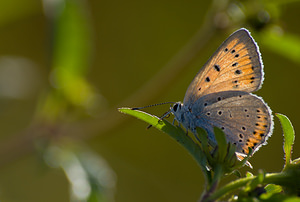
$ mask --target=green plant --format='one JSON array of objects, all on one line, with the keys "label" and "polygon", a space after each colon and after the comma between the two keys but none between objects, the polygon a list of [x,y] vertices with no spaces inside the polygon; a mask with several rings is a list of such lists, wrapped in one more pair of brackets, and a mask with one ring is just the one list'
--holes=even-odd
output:
[{"label": "green plant", "polygon": [[[243,201],[256,201],[254,200],[265,201],[300,200],[298,196],[300,193],[300,159],[291,160],[292,147],[294,142],[294,130],[292,125],[288,118],[281,114],[276,114],[282,125],[284,136],[284,142],[285,164],[283,170],[278,173],[265,173],[261,168],[256,176],[249,172],[243,178],[237,170],[247,164],[251,166],[248,161],[251,151],[247,157],[240,161],[236,155],[234,145],[226,142],[226,138],[222,130],[215,128],[215,135],[218,144],[216,148],[209,147],[208,140],[205,131],[199,127],[197,130],[201,144],[197,141],[180,127],[172,124],[165,120],[161,120],[157,117],[147,113],[137,110],[133,110],[129,108],[120,108],[119,111],[126,114],[136,117],[152,125],[156,128],[168,134],[187,150],[194,158],[200,167],[205,177],[206,182],[206,186],[201,196],[200,201],[213,201],[220,200]],[[240,178],[221,187],[217,187],[225,175],[235,174]],[[237,194],[232,195],[233,191]]]}]

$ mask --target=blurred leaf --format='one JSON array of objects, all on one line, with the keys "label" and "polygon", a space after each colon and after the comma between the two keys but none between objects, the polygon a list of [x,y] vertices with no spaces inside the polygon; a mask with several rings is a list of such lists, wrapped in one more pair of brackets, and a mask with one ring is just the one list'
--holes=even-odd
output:
[{"label": "blurred leaf", "polygon": [[252,173],[249,171],[246,172],[246,177],[253,177],[254,176],[253,173]]},{"label": "blurred leaf", "polygon": [[261,38],[261,44],[262,44],[267,47],[272,51],[289,59],[299,64],[300,64],[300,56],[299,58],[300,52],[300,40],[299,36],[288,33],[283,33],[283,31],[278,27],[274,27],[274,29],[269,29],[261,33],[259,37]]},{"label": "blurred leaf", "polygon": [[57,16],[54,16],[54,37],[53,64],[56,69],[56,73],[59,77],[61,73],[62,75],[71,77],[74,75],[81,75],[86,72],[86,71],[89,66],[89,61],[91,54],[92,41],[91,40],[91,28],[89,23],[90,19],[89,20],[87,9],[84,0],[58,0],[59,4],[57,6],[62,12],[56,12]]},{"label": "blurred leaf", "polygon": [[[265,195],[269,195],[278,193],[282,192],[282,187],[280,185],[272,184],[267,184],[269,185],[265,186],[265,189],[267,193],[265,193]],[[263,197],[267,198],[266,196]]]},{"label": "blurred leaf", "polygon": [[89,182],[91,186],[91,192],[88,199],[89,202],[94,202],[92,201],[98,202],[115,201],[113,200],[114,196],[114,192],[116,185],[116,178],[115,174],[106,161],[102,157],[95,153],[85,149],[86,150],[81,150],[77,152],[76,153],[81,164],[88,176]]},{"label": "blurred leaf", "polygon": [[64,144],[62,146],[56,145],[48,147],[44,155],[44,159],[49,166],[63,169],[69,181],[70,185],[70,193],[71,201],[98,201],[104,202],[113,201],[113,193],[115,186],[115,181],[116,181],[114,173],[104,159],[92,152],[77,145],[71,147]]},{"label": "blurred leaf", "polygon": [[[97,98],[92,87],[85,78],[86,73],[90,66],[90,62],[92,51],[92,32],[89,15],[86,3],[84,0],[59,0],[57,1],[44,1],[44,6],[45,12],[53,25],[52,62],[53,68],[52,66],[51,80],[52,84],[55,88],[53,92],[45,99],[51,99],[50,104],[46,104],[45,114],[47,115],[49,111],[63,112],[65,108],[70,105],[80,106],[86,109],[93,108],[96,103]],[[47,106],[51,106],[53,108],[47,108]]]},{"label": "blurred leaf", "polygon": [[92,95],[93,91],[90,86],[86,81],[84,77],[89,66],[89,62],[91,55],[91,28],[89,24],[85,2],[81,0],[76,1],[66,0],[61,0],[63,3],[63,9],[60,15],[59,14],[55,26],[55,30],[53,58],[54,80],[55,84],[64,94],[69,101],[76,105],[85,105],[87,101]]},{"label": "blurred leaf", "polygon": [[290,121],[287,116],[277,113],[276,114],[276,115],[278,118],[280,120],[283,131],[284,137],[284,143],[285,161],[285,166],[286,166],[291,163],[291,158],[292,148],[294,143],[295,135],[293,127]]},{"label": "blurred leaf", "polygon": [[259,184],[263,183],[264,179],[265,179],[265,175],[266,173],[260,169],[259,171],[258,169],[258,175],[252,180],[251,180],[245,188],[245,191],[248,192],[253,191]]}]

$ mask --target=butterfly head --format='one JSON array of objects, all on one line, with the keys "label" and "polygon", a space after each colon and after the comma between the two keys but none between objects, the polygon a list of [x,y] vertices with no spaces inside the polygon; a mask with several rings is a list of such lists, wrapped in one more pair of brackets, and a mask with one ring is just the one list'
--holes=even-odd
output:
[{"label": "butterfly head", "polygon": [[180,102],[175,102],[177,103],[174,103],[170,110],[173,112],[171,113],[176,113],[176,112],[181,110],[182,109],[182,105],[184,105]]},{"label": "butterfly head", "polygon": [[181,116],[183,113],[184,108],[182,103],[181,102],[177,102],[172,105],[174,106],[171,106],[170,110],[173,115],[174,113],[175,118],[179,121],[181,121],[182,117]]}]

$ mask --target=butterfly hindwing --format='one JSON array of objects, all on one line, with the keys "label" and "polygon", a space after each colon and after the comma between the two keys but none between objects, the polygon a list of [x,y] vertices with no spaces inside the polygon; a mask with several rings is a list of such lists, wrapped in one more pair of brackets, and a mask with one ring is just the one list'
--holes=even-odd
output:
[{"label": "butterfly hindwing", "polygon": [[[209,136],[212,138],[213,134],[209,134],[213,131],[214,126],[222,129],[226,135],[227,141],[236,145],[238,153],[248,154],[248,146],[255,152],[261,145],[263,145],[272,132],[273,123],[272,118],[271,111],[261,98],[250,93],[239,91],[224,91],[222,92],[209,94],[202,97],[196,101],[191,109],[196,118],[199,118],[199,121],[195,120],[196,126],[206,128]],[[203,123],[202,119],[205,119],[205,124]]]},{"label": "butterfly hindwing", "polygon": [[263,79],[263,67],[258,47],[248,31],[244,29],[240,29],[234,33],[226,40],[223,43],[201,69],[189,86],[184,99],[184,104],[193,103],[200,97],[211,93],[225,91],[239,91],[252,92],[258,90],[261,86]]}]

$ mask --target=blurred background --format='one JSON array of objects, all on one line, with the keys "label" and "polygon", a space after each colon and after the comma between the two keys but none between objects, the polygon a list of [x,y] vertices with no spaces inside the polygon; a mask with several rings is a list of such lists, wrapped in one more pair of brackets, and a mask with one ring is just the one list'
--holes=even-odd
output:
[{"label": "blurred background", "polygon": [[[216,49],[232,32],[242,27],[248,28],[260,47],[265,67],[265,79],[263,88],[255,94],[263,97],[274,112],[287,115],[293,124],[296,132],[300,130],[299,115],[300,59],[300,31],[299,20],[300,0],[277,0],[269,1],[249,0],[233,1],[227,0],[201,1],[195,0],[179,1],[161,0],[157,1],[117,0],[113,1],[105,0],[12,0],[0,2],[0,186],[0,201],[114,201],[118,202],[137,201],[197,201],[204,187],[204,180],[200,169],[192,158],[183,148],[167,135],[153,128],[146,130],[147,124],[118,112],[117,107],[133,107],[168,101],[182,101],[187,87],[197,72]],[[246,167],[241,170],[242,174],[249,170],[256,174],[259,168],[269,172],[280,172],[284,163],[282,131],[278,120],[274,116],[275,126],[274,132],[267,145],[261,148],[250,160],[253,169]],[[147,111],[159,116],[169,109],[168,105],[147,109]],[[293,157],[300,157],[300,141],[296,136]],[[236,178],[232,176],[225,178],[225,183]]]}]

